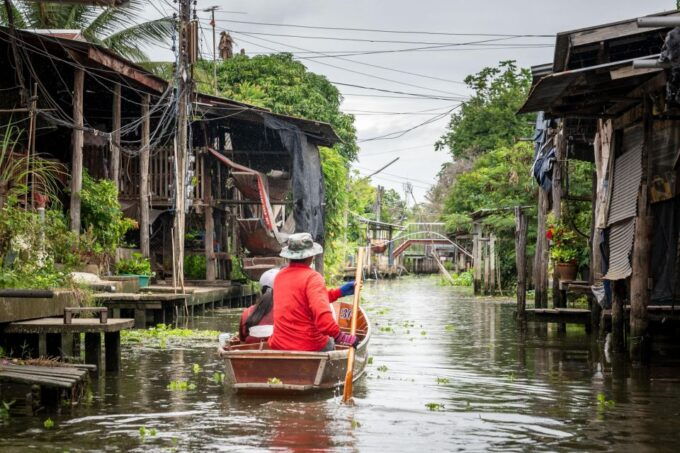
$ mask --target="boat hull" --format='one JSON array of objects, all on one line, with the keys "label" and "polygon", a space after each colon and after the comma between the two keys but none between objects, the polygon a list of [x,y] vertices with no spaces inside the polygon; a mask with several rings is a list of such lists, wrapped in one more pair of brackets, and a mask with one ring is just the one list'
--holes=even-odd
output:
[{"label": "boat hull", "polygon": [[[338,345],[334,351],[326,352],[287,351],[265,349],[264,344],[242,345],[228,349],[219,348],[220,357],[224,360],[227,380],[236,391],[260,393],[267,392],[303,392],[334,388],[343,385],[347,370],[347,360],[349,348]],[[370,338],[370,326],[363,330],[363,338],[356,349],[353,376],[353,380],[359,379],[365,371],[368,358],[368,345]]]}]

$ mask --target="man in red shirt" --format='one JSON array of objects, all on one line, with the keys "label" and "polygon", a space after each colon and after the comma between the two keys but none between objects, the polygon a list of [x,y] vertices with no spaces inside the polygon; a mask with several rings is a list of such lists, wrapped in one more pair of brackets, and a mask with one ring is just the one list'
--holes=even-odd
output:
[{"label": "man in red shirt", "polygon": [[[290,263],[278,273],[274,282],[274,331],[268,343],[272,349],[285,350],[318,351],[329,351],[334,349],[335,343],[355,346],[358,342],[357,337],[341,332],[333,316],[328,294],[323,277],[317,272],[310,268],[314,256],[323,252],[322,246],[314,241],[309,233],[298,233],[290,236],[287,247],[283,248],[280,256],[290,259]],[[350,289],[340,288],[342,295],[353,294],[353,284]]]}]

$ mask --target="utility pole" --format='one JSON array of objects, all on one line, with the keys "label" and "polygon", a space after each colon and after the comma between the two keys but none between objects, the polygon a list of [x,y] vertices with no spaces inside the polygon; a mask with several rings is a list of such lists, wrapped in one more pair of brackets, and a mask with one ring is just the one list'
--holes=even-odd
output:
[{"label": "utility pole", "polygon": [[191,0],[179,0],[179,23],[178,27],[179,41],[177,70],[175,74],[178,100],[178,110],[174,148],[175,168],[175,213],[173,229],[173,282],[184,291],[184,274],[183,270],[184,252],[184,240],[186,193],[186,164],[188,156],[188,112],[193,90],[191,65],[189,48],[191,43],[190,33],[193,28],[191,24]]},{"label": "utility pole", "polygon": [[211,19],[210,24],[212,28],[213,65],[213,82],[214,94],[216,95],[218,94],[217,83],[216,55],[216,33],[215,10],[220,8],[217,6],[212,6],[203,10],[205,12],[211,12]]}]

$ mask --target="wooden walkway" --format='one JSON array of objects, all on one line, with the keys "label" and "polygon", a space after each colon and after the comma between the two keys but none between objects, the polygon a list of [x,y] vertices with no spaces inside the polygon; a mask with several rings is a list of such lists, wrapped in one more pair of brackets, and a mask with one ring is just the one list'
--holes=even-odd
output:
[{"label": "wooden walkway", "polygon": [[581,324],[588,325],[591,321],[591,311],[587,309],[567,308],[535,309],[526,309],[526,320],[530,322],[558,323],[561,324]]},{"label": "wooden walkway", "polygon": [[185,294],[175,294],[175,288],[164,286],[152,286],[139,293],[105,293],[95,294],[94,298],[97,303],[108,308],[113,317],[119,318],[123,315],[134,317],[134,328],[145,328],[149,325],[164,324],[174,324],[180,315],[185,314],[192,316],[197,312],[218,307],[227,306],[231,307],[248,306],[253,302],[255,295],[250,286],[244,285],[232,285],[221,287],[214,287],[198,286],[185,288]]},{"label": "wooden walkway", "polygon": [[102,323],[99,318],[73,318],[70,324],[65,324],[64,318],[51,317],[10,323],[1,331],[5,334],[28,335],[38,335],[38,356],[43,357],[72,357],[74,353],[74,334],[78,350],[80,345],[80,333],[85,333],[85,362],[100,367],[102,354],[101,335],[104,334],[105,354],[105,367],[107,371],[118,371],[120,367],[120,330],[133,328],[134,319],[107,319],[106,323]]},{"label": "wooden walkway", "polygon": [[32,365],[0,364],[0,381],[14,382],[32,385],[35,384],[50,387],[56,387],[70,389],[79,384],[84,383],[88,376],[88,369],[74,366],[36,366]]}]

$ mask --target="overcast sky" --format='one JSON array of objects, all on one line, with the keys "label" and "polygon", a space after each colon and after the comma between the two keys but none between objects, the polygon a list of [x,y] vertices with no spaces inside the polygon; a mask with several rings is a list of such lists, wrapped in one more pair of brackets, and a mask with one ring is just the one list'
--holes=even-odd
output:
[{"label": "overcast sky", "polygon": [[[444,44],[476,42],[499,38],[486,36],[454,36],[430,34],[406,34],[285,27],[225,22],[229,20],[277,24],[470,34],[553,35],[557,32],[631,18],[675,8],[674,0],[424,0],[418,1],[385,0],[198,0],[200,10],[217,4],[217,32],[228,29],[247,54],[270,53],[273,49],[293,52],[310,70],[326,75],[331,81],[387,90],[421,94],[449,99],[394,98],[397,94],[338,85],[344,96],[343,110],[356,114],[356,125],[361,148],[360,158],[354,167],[365,175],[399,156],[399,160],[372,181],[403,193],[403,184],[408,181],[413,184],[416,199],[422,201],[429,185],[433,184],[442,163],[450,159],[447,153],[434,151],[433,144],[445,131],[449,115],[441,115],[459,103],[455,99],[469,93],[461,82],[466,76],[502,60],[513,59],[525,67],[552,61],[554,39],[521,37],[472,45],[443,47]],[[307,59],[319,55],[304,51],[316,51],[329,56],[360,51],[378,51],[437,46],[441,49],[412,52],[400,52]],[[411,128],[430,119],[434,122],[393,139],[362,141]],[[200,13],[205,29],[204,52],[211,52],[211,33],[208,23],[209,13]],[[149,17],[158,16],[159,8],[169,12],[175,3],[152,0],[157,6],[149,9]],[[167,50],[153,49],[153,58],[168,58]],[[316,38],[274,36],[270,34],[311,36]],[[352,39],[368,41],[343,41],[319,37]],[[382,66],[396,71],[373,67],[365,64]],[[404,42],[375,42],[375,40]]]}]

